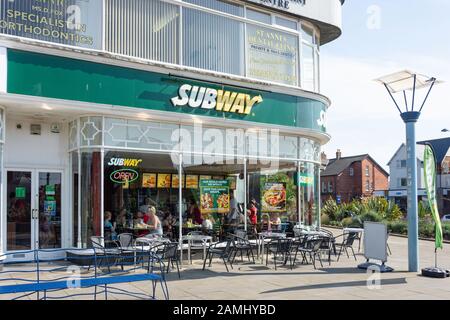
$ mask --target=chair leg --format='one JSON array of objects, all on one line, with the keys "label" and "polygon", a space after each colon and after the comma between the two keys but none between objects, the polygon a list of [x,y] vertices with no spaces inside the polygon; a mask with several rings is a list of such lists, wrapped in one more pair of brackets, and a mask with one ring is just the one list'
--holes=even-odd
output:
[{"label": "chair leg", "polygon": [[314,269],[316,269],[315,260],[315,255],[312,255],[310,252],[310,256],[311,258],[313,263]]},{"label": "chair leg", "polygon": [[202,270],[204,271],[206,266],[206,262],[208,258],[208,256],[211,254],[208,252],[205,257],[203,265],[203,269]]},{"label": "chair leg", "polygon": [[352,251],[353,255],[355,259],[356,262],[357,260],[357,259],[353,248],[351,247],[350,247]]},{"label": "chair leg", "polygon": [[177,271],[179,279],[181,279],[180,271],[179,268],[178,259],[176,260],[175,261],[177,269]]},{"label": "chair leg", "polygon": [[226,268],[227,272],[229,272],[228,266],[227,265],[225,257],[222,258]]},{"label": "chair leg", "polygon": [[342,246],[339,251],[339,252],[338,256],[337,261],[339,261],[342,250]]},{"label": "chair leg", "polygon": [[319,261],[320,263],[322,268],[323,268],[323,264],[321,258],[320,252],[317,252],[317,257],[318,255]]}]

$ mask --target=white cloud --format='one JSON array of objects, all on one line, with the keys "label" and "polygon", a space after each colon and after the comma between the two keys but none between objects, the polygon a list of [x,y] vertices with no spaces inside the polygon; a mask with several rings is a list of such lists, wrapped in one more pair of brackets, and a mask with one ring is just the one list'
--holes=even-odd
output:
[{"label": "white cloud", "polygon": [[[399,146],[405,139],[405,129],[398,112],[384,87],[372,80],[383,75],[404,69],[409,69],[445,80],[450,81],[450,63],[430,57],[412,57],[403,52],[390,61],[376,60],[368,60],[326,55],[322,55],[321,66],[321,73],[322,93],[329,97],[333,103],[328,115],[328,128],[333,140],[323,148],[329,157],[334,157],[336,149],[341,149],[344,156],[368,153],[376,159],[381,165],[385,166]],[[434,87],[417,127],[417,140],[438,138],[449,136],[441,133],[441,129],[446,128],[450,129],[450,82]],[[417,97],[416,109],[420,105],[427,90],[422,90]],[[404,100],[400,98],[401,108],[404,108]]]}]

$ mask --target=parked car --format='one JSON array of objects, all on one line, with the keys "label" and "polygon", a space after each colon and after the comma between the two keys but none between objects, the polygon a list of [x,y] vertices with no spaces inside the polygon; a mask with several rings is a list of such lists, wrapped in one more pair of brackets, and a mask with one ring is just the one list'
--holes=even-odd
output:
[{"label": "parked car", "polygon": [[441,219],[442,222],[450,222],[450,214],[446,214],[448,215],[444,215]]}]

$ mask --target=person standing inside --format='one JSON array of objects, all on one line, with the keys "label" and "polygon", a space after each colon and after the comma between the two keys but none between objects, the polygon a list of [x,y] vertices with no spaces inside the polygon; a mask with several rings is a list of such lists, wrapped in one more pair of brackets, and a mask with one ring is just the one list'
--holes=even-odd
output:
[{"label": "person standing inside", "polygon": [[257,232],[257,213],[258,211],[256,206],[257,206],[256,200],[254,199],[252,199],[249,205],[249,209],[247,211],[247,215],[248,215],[251,226],[254,233],[255,235]]}]

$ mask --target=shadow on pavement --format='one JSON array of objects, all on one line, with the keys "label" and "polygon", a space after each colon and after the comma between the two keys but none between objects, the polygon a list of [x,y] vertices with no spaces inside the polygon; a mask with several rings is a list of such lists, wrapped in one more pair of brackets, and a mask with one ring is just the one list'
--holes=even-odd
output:
[{"label": "shadow on pavement", "polygon": [[[346,287],[363,287],[367,286],[367,281],[351,281],[349,282],[340,282],[334,283],[318,284],[302,286],[297,286],[295,287],[278,289],[262,292],[259,294],[279,293],[283,292],[298,291],[321,289],[339,288]],[[398,285],[407,284],[406,278],[396,278],[392,279],[385,279],[380,281],[380,286],[389,285]]]}]

